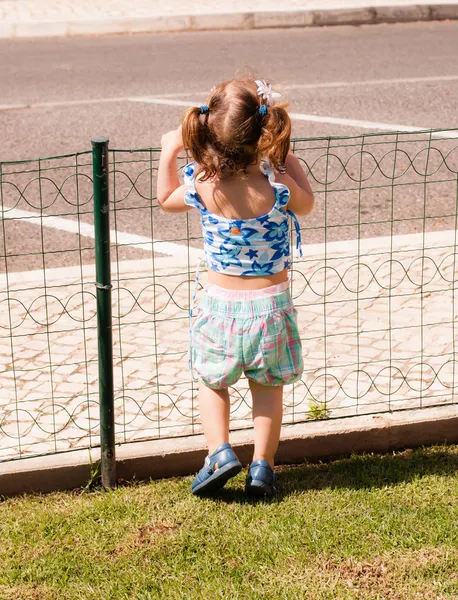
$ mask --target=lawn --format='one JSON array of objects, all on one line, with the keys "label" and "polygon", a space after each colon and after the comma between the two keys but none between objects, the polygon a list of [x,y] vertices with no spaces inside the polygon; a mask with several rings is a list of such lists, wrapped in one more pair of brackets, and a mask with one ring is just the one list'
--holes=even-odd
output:
[{"label": "lawn", "polygon": [[0,502],[0,600],[71,600],[231,599],[435,600],[458,599],[458,445],[441,445],[383,455],[367,454],[323,463],[276,467],[279,494],[273,501],[246,499],[243,489],[246,468],[215,496],[201,499],[190,494],[191,477],[125,484],[110,492],[76,490],[72,492],[4,499]]}]

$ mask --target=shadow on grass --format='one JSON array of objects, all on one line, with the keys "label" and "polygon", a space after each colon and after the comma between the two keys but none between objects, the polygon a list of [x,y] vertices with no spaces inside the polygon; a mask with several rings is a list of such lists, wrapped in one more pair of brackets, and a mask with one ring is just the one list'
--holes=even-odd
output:
[{"label": "shadow on grass", "polygon": [[[367,489],[382,488],[408,482],[427,475],[458,476],[458,445],[445,444],[395,451],[391,454],[359,454],[315,462],[304,460],[304,464],[280,465],[275,466],[277,494],[271,498],[255,498],[247,496],[244,490],[247,467],[221,490],[200,496],[204,499],[219,502],[246,504],[269,503],[279,503],[290,496],[311,490],[336,489]],[[75,495],[104,493],[97,481],[94,485],[74,489],[68,492]],[[146,481],[118,479],[117,488],[140,486],[144,485]],[[172,477],[167,480],[179,486],[184,482],[181,477]],[[8,498],[0,496],[0,504]],[[191,495],[190,485],[186,485]],[[43,496],[37,492],[38,498]]]},{"label": "shadow on grass", "polygon": [[[281,502],[286,497],[309,490],[336,489],[342,488],[353,489],[369,489],[386,487],[408,482],[427,475],[449,475],[456,476],[458,472],[458,447],[453,445],[441,445],[443,446],[425,447],[397,451],[391,455],[364,454],[314,463],[305,461],[302,465],[282,465],[275,468],[277,493],[273,499],[259,499],[247,497],[243,489],[236,485],[236,480],[229,481],[226,487],[210,495],[205,495],[204,498],[231,503]],[[239,477],[246,477],[246,468]]]}]

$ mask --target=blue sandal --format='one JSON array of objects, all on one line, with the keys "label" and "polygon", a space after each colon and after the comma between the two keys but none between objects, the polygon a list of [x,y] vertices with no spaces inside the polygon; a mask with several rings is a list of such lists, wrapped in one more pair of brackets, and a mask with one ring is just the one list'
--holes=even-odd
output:
[{"label": "blue sandal", "polygon": [[205,458],[205,464],[199,472],[191,485],[192,493],[196,495],[202,494],[222,488],[229,479],[237,474],[242,470],[242,466],[234,452],[229,442],[220,445],[213,453]]},{"label": "blue sandal", "polygon": [[259,459],[251,463],[245,485],[245,491],[248,495],[255,496],[272,496],[276,493],[275,480],[275,473],[267,460]]}]

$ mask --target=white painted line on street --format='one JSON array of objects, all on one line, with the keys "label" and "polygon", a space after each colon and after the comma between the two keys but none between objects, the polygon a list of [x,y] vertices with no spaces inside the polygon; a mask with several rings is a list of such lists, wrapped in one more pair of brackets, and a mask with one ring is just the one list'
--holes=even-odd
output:
[{"label": "white painted line on street", "polygon": [[126,97],[115,97],[113,98],[102,98],[90,99],[70,100],[54,101],[38,103],[10,104],[12,105],[0,105],[0,110],[4,111],[13,110],[35,109],[60,107],[84,105],[90,105],[104,103],[128,102],[130,99]]},{"label": "white painted line on street", "polygon": [[390,131],[398,130],[397,131],[413,132],[426,128],[417,127],[413,127],[396,124],[392,124],[349,119],[326,116],[311,115],[299,113],[289,113],[291,119],[313,122],[332,124],[369,129],[374,129]]},{"label": "white painted line on street", "polygon": [[201,98],[205,98],[209,96],[210,90],[204,91],[198,91],[176,92],[178,93],[172,92],[152,95],[151,97],[158,98],[171,98],[169,97],[178,98],[188,98],[193,96],[197,96]]},{"label": "white painted line on street", "polygon": [[163,100],[159,97],[115,97],[111,98],[84,99],[76,100],[67,100],[36,103],[12,104],[0,104],[0,111],[20,110],[29,109],[41,109],[83,105],[95,105],[103,103],[141,102],[169,105],[183,106],[187,107],[200,104],[195,102],[174,100],[169,98]]},{"label": "white painted line on street", "polygon": [[16,104],[4,105],[0,104],[0,111],[16,110],[20,110],[25,108],[29,108],[29,106],[28,105],[20,104]]},{"label": "white painted line on street", "polygon": [[[14,208],[0,212],[0,216],[5,220],[22,219],[26,222],[92,238],[95,238],[94,227],[92,224],[54,216],[49,216],[45,214],[41,218],[40,213],[22,210]],[[124,246],[129,246],[149,252],[153,251],[158,253],[183,259],[187,257],[187,246],[170,242],[158,240],[153,240],[147,237],[115,230],[111,230],[110,235],[112,242]],[[202,253],[199,249],[190,248],[190,256],[192,260],[198,259]]]},{"label": "white painted line on street", "polygon": [[[415,127],[396,124],[392,124],[348,119],[325,116],[310,115],[298,113],[290,113],[290,119],[329,124],[333,124],[364,129],[374,129],[389,132],[393,132],[397,131],[404,132],[416,132],[425,130],[430,128],[422,127]],[[444,132],[437,132],[431,133],[432,137],[451,138],[458,138],[458,131],[446,131]],[[425,132],[424,135],[429,135],[429,132]]]},{"label": "white painted line on street", "polygon": [[298,84],[286,84],[282,86],[284,90],[307,89],[334,88],[361,86],[376,86],[380,85],[420,83],[437,82],[458,81],[458,75],[446,75],[442,76],[421,77],[403,78],[381,79],[354,81],[343,81],[316,83]]},{"label": "white painted line on street", "polygon": [[131,97],[126,99],[131,102],[146,103],[162,105],[178,106],[187,107],[198,106],[202,103],[189,101],[170,99],[166,98],[148,97]]},{"label": "white painted line on street", "polygon": [[197,107],[200,103],[189,101],[174,100],[169,98],[165,99],[158,97],[115,97],[111,98],[106,98],[71,100],[56,101],[37,103],[11,104],[0,104],[0,111],[32,109],[40,109],[84,105],[95,105],[103,103],[113,103],[132,102],[161,104],[165,105],[190,107],[196,105]]}]

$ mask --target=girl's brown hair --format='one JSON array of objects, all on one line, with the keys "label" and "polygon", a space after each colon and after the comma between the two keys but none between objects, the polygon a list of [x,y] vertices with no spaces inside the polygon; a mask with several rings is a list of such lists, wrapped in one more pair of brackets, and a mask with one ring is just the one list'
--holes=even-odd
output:
[{"label": "girl's brown hair", "polygon": [[201,179],[206,180],[213,177],[224,178],[235,176],[239,172],[244,172],[249,165],[256,163],[259,157],[265,157],[277,171],[284,171],[286,158],[290,147],[291,123],[288,115],[283,105],[268,106],[265,115],[259,112],[260,106],[267,103],[257,92],[257,86],[253,78],[231,79],[219,85],[211,93],[208,99],[208,112],[204,115],[198,107],[188,109],[183,115],[182,132],[184,146],[200,166]]}]

